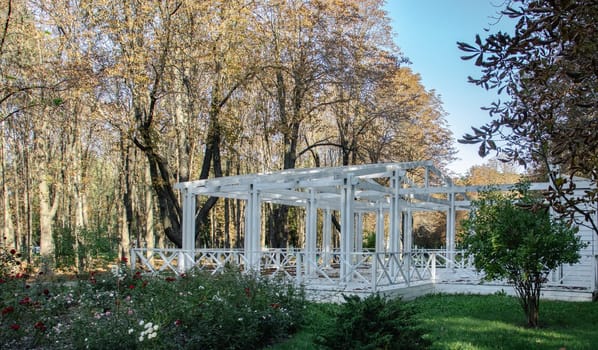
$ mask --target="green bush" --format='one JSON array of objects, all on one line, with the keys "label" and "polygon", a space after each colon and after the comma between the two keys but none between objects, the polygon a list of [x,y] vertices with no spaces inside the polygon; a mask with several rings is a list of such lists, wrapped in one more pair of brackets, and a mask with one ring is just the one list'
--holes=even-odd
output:
[{"label": "green bush", "polygon": [[412,305],[404,303],[399,299],[389,299],[376,294],[361,299],[357,296],[343,296],[345,301],[333,314],[332,321],[322,327],[322,331],[316,338],[316,343],[330,349],[425,349],[430,345],[429,341],[423,337],[424,331],[416,324],[416,312]]},{"label": "green bush", "polygon": [[234,271],[215,276],[200,274],[189,276],[161,275],[153,276],[131,271],[123,265],[109,273],[90,273],[89,278],[56,283],[20,275],[12,275],[0,281],[0,348],[88,349],[170,349],[174,348],[195,349],[257,349],[289,336],[301,325],[305,302],[303,292],[291,285]]}]

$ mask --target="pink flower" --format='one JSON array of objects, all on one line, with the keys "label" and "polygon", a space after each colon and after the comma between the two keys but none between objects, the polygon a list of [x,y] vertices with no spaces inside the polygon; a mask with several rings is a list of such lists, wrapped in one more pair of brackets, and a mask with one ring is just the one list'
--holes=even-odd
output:
[{"label": "pink flower", "polygon": [[12,306],[7,306],[9,307],[5,307],[2,311],[1,314],[4,315],[11,313],[14,311],[14,307]]},{"label": "pink flower", "polygon": [[46,327],[43,322],[39,321],[35,323],[34,328],[39,330],[43,332],[44,331],[46,330]]}]

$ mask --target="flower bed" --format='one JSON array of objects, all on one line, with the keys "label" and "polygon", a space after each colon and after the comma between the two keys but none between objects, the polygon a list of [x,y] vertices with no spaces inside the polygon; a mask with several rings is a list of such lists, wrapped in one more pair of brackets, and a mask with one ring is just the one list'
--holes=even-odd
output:
[{"label": "flower bed", "polygon": [[302,321],[302,313],[305,303],[303,292],[290,285],[254,276],[241,274],[233,270],[214,276],[200,274],[188,276],[148,276],[128,270],[124,263],[111,272],[91,273],[86,277],[64,282],[50,282],[43,276],[32,276],[13,269],[4,269],[0,279],[0,349],[25,348],[61,349],[78,348],[103,349],[127,348],[160,349],[170,348],[205,349],[227,348],[232,349],[255,349],[287,337],[294,332]]}]

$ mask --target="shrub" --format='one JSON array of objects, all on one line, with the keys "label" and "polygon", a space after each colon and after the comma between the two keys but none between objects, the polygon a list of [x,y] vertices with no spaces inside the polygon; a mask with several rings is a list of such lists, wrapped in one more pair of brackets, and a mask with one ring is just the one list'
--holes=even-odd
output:
[{"label": "shrub", "polygon": [[305,303],[303,291],[281,281],[275,281],[230,270],[222,275],[199,274],[191,276],[160,275],[154,276],[128,270],[123,262],[119,268],[107,273],[90,273],[88,278],[57,283],[36,279],[20,274],[13,274],[1,281],[0,289],[0,348],[93,349],[170,349],[174,348],[195,349],[257,349],[291,335],[301,323]]},{"label": "shrub", "polygon": [[511,191],[506,193],[491,191],[482,192],[480,198],[473,202],[473,210],[468,219],[463,221],[463,243],[469,254],[473,255],[475,268],[485,273],[484,280],[505,279],[514,286],[527,319],[528,326],[536,328],[539,324],[539,306],[542,284],[546,282],[549,272],[564,263],[573,264],[580,260],[579,250],[586,246],[576,234],[577,230],[563,222],[554,220],[551,216],[540,195],[530,192],[528,183],[522,181]]},{"label": "shrub", "polygon": [[399,299],[391,299],[375,294],[362,299],[357,296],[347,296],[343,295],[345,302],[334,311],[330,323],[323,325],[321,333],[316,337],[316,343],[330,349],[424,349],[431,345],[429,341],[423,337],[424,331],[416,324],[416,312],[412,305],[404,303]]}]

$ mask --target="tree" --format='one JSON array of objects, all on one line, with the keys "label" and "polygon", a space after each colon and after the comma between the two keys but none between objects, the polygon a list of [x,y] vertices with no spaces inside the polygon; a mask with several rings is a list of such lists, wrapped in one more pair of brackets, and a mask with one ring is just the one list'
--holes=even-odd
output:
[{"label": "tree", "polygon": [[543,205],[542,197],[529,192],[529,184],[521,181],[514,189],[507,193],[490,190],[482,193],[479,199],[472,202],[473,208],[468,219],[462,223],[463,243],[469,254],[473,255],[476,269],[485,271],[484,280],[506,279],[508,283],[513,284],[526,317],[528,326],[536,328],[539,324],[539,303],[541,287],[545,282],[550,271],[565,263],[574,264],[580,260],[579,250],[585,246],[576,234],[577,230],[560,221],[552,219],[547,207]]},{"label": "tree", "polygon": [[485,163],[486,164],[472,166],[463,180],[465,185],[488,185],[509,184],[513,184],[520,180],[521,176],[512,164],[501,162],[496,159],[492,159]]},{"label": "tree", "polygon": [[[516,23],[513,34],[498,32],[482,40],[478,34],[474,44],[458,43],[459,48],[468,54],[463,59],[474,60],[483,72],[480,78],[469,78],[471,82],[486,89],[496,89],[500,93],[505,91],[509,97],[504,101],[498,101],[486,108],[494,119],[486,125],[479,128],[473,128],[473,134],[466,134],[460,142],[464,143],[479,144],[479,154],[483,157],[494,150],[506,160],[515,160],[522,164],[540,163],[551,178],[553,185],[549,190],[547,196],[556,212],[572,220],[581,214],[598,235],[598,228],[595,218],[595,205],[598,195],[595,184],[598,178],[598,121],[597,114],[598,98],[598,58],[596,46],[598,39],[598,3],[594,0],[512,0],[500,14],[513,19]],[[575,193],[574,176],[590,177],[595,189],[586,192],[581,196]],[[570,178],[561,177],[558,171],[550,171],[557,164]]]}]

